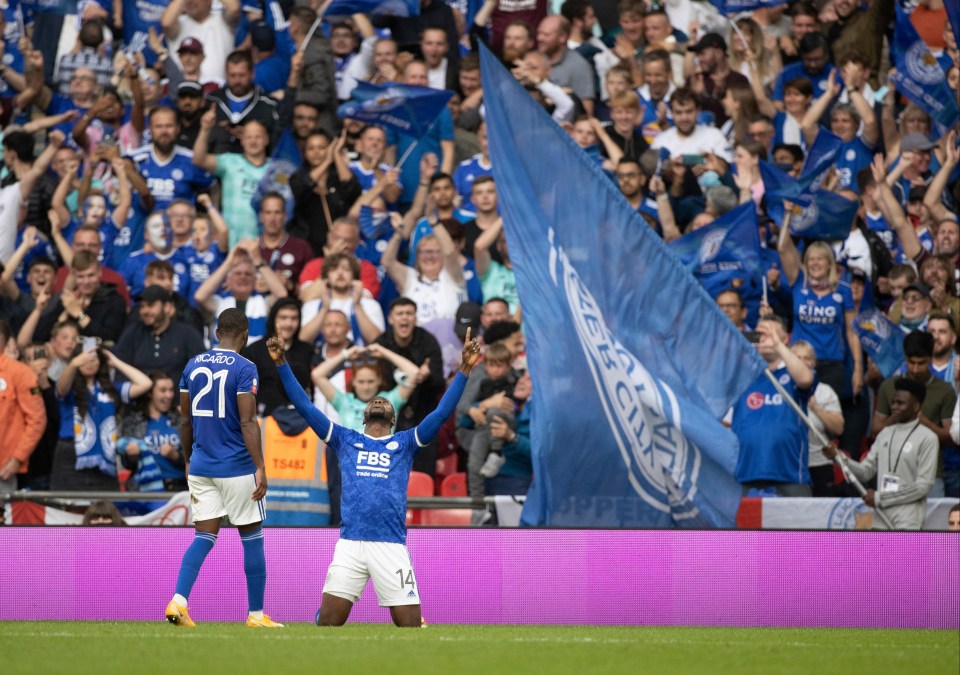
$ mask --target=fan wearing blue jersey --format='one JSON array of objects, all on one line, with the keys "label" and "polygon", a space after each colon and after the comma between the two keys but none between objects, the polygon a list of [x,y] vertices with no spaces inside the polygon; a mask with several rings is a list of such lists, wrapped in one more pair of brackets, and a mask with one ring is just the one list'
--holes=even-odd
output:
[{"label": "fan wearing blue jersey", "polygon": [[394,624],[400,627],[419,627],[422,623],[419,591],[406,545],[406,491],[414,455],[435,438],[442,424],[454,411],[470,373],[480,357],[479,341],[471,340],[468,328],[458,373],[435,410],[413,429],[392,433],[396,412],[386,398],[374,397],[364,410],[364,433],[359,433],[333,423],[314,406],[286,362],[284,343],[276,338],[269,338],[267,345],[291,402],[338,458],[342,477],[342,532],[324,583],[322,602],[316,617],[317,625],[338,627],[346,622],[353,605],[359,598],[368,580],[372,578],[380,606],[389,607]]},{"label": "fan wearing blue jersey", "polygon": [[181,444],[187,463],[187,477],[196,531],[194,540],[183,556],[174,596],[165,610],[166,621],[178,626],[195,626],[187,611],[187,600],[205,559],[215,544],[223,516],[227,516],[238,529],[243,548],[249,608],[246,625],[250,627],[280,628],[284,625],[272,621],[263,611],[266,571],[262,522],[266,516],[263,501],[267,488],[260,431],[256,415],[257,371],[255,365],[237,353],[247,344],[249,327],[246,315],[235,307],[220,313],[216,330],[219,347],[198,355],[189,361],[180,380]]}]

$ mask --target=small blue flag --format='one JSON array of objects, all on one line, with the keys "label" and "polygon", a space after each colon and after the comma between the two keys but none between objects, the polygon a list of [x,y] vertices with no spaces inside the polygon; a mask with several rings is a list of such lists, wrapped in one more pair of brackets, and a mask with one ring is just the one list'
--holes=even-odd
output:
[{"label": "small blue flag", "polygon": [[729,288],[740,289],[745,285],[760,289],[763,270],[758,224],[754,202],[750,201],[733,209],[706,226],[683,236],[668,245],[679,259],[680,263],[696,277],[712,297]]},{"label": "small blue flag", "polygon": [[353,91],[351,100],[339,106],[337,115],[344,120],[348,118],[393,129],[408,136],[419,138],[424,135],[446,106],[454,92],[426,87],[394,83],[376,85],[361,81]]},{"label": "small blue flag", "polygon": [[733,476],[738,452],[737,438],[718,421],[766,364],[612,183],[487,49],[481,46],[481,66],[491,158],[510,251],[525,317],[529,368],[538,394],[530,420],[535,478],[521,520],[527,525],[648,527],[733,526],[741,492]]},{"label": "small blue flag", "polygon": [[903,346],[904,332],[878,309],[870,307],[861,310],[855,318],[853,324],[854,329],[857,334],[864,349],[874,362],[884,378],[890,377],[899,370],[905,360]]},{"label": "small blue flag", "polygon": [[954,36],[956,44],[960,45],[960,3],[947,1],[944,5]]},{"label": "small blue flag", "polygon": [[896,8],[897,14],[894,39],[894,50],[897,89],[913,102],[931,116],[937,136],[942,135],[956,125],[960,116],[954,92],[948,86],[945,73],[911,23],[909,15],[897,1]]},{"label": "small blue flag", "polygon": [[267,171],[259,182],[251,199],[251,206],[258,214],[263,196],[270,192],[277,192],[284,197],[288,221],[292,218],[294,207],[294,197],[289,183],[291,175],[302,165],[302,156],[291,132],[288,128],[280,137],[272,154]]},{"label": "small blue flag", "polygon": [[840,148],[843,142],[840,137],[825,129],[821,128],[814,142],[808,151],[798,181],[804,191],[815,192],[819,189],[828,171],[836,162]]},{"label": "small blue flag", "polygon": [[348,16],[358,13],[370,15],[381,15],[403,17],[420,16],[420,0],[333,0],[324,12],[324,16]]},{"label": "small blue flag", "polygon": [[827,190],[820,190],[812,194],[806,193],[788,201],[792,206],[792,213],[790,221],[791,234],[810,240],[845,240],[850,234],[852,225],[858,209],[858,203]]},{"label": "small blue flag", "polygon": [[764,7],[774,7],[788,4],[788,0],[710,0],[710,2],[721,14],[732,15],[753,10]]}]

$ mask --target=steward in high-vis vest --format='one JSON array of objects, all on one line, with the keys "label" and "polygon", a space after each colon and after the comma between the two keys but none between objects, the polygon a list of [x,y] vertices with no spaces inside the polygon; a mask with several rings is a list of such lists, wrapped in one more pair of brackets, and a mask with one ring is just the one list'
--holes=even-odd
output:
[{"label": "steward in high-vis vest", "polygon": [[330,507],[324,445],[298,412],[291,406],[274,410],[271,416],[264,417],[261,424],[268,489],[266,497],[270,526],[325,526],[330,524]]}]

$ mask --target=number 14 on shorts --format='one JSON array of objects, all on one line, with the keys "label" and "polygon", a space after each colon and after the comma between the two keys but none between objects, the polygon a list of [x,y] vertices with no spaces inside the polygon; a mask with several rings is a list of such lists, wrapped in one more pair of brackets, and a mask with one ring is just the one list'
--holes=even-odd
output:
[{"label": "number 14 on shorts", "polygon": [[400,582],[400,588],[404,589],[407,585],[414,589],[415,585],[412,568],[407,570],[399,569],[394,572],[399,576]]}]

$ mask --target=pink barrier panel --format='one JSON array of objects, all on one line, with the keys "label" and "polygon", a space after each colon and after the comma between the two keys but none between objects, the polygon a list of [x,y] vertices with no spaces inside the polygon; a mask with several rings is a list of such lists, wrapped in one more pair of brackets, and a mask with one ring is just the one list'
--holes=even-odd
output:
[{"label": "pink barrier panel", "polygon": [[[411,530],[408,542],[421,588],[424,615],[430,623],[470,623],[929,628],[960,629],[960,537],[955,533],[892,533],[846,532],[418,529]],[[192,531],[184,528],[0,527],[0,619],[115,620],[159,620],[172,593],[182,553],[192,540]],[[338,534],[334,529],[277,529],[265,531],[268,572],[266,611],[279,621],[311,621],[320,601],[322,585]],[[241,547],[236,531],[223,530],[190,598],[191,613],[196,621],[240,621],[245,617],[246,599]],[[388,611],[378,607],[371,583],[354,609],[350,621],[372,622],[389,621]]]}]

